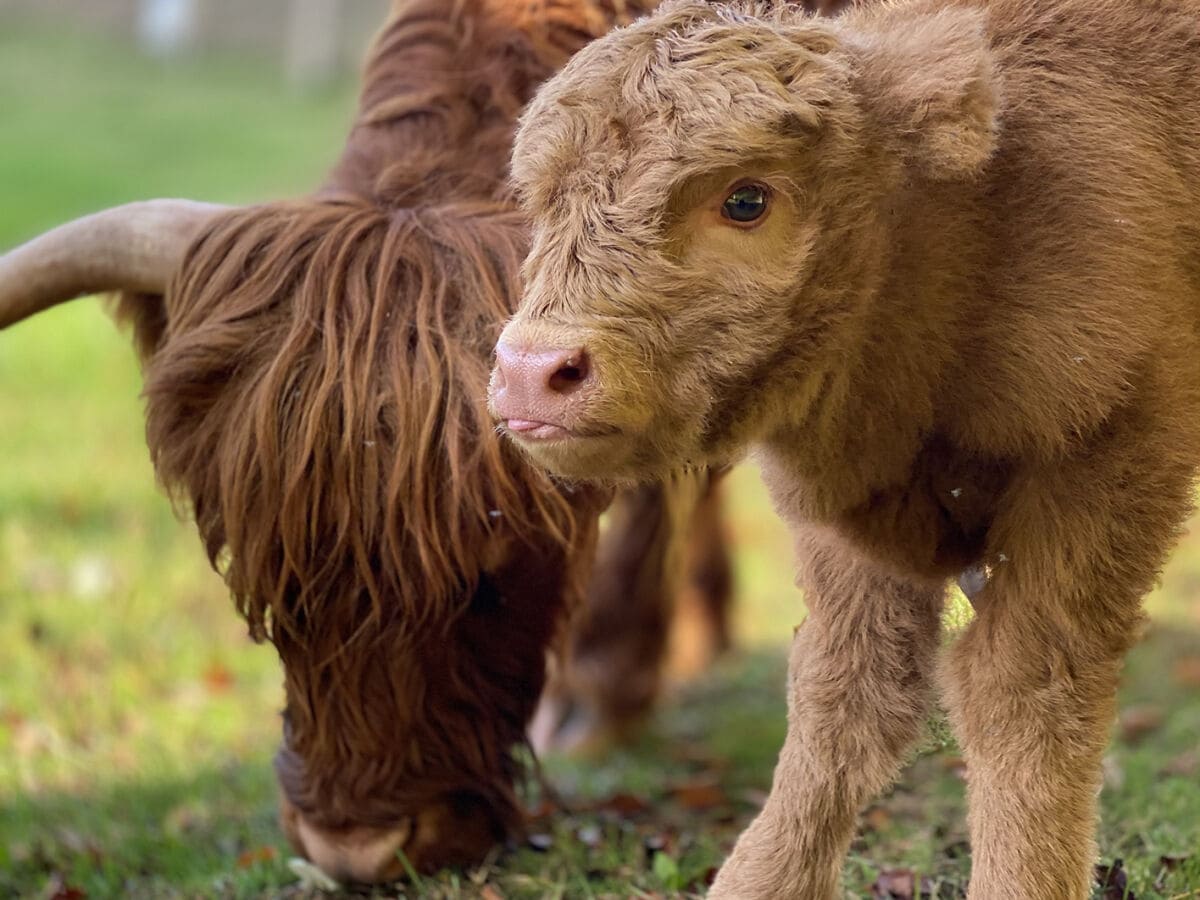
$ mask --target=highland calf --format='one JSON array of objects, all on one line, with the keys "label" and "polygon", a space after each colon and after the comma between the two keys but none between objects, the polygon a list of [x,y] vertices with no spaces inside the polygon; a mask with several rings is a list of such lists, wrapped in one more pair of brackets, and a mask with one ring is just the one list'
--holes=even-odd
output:
[{"label": "highland calf", "polygon": [[[582,481],[634,481],[755,452],[779,512],[794,526],[809,614],[791,649],[789,729],[769,799],[717,877],[711,897],[832,899],[859,807],[896,775],[939,683],[968,762],[974,900],[1081,900],[1088,895],[1100,770],[1122,658],[1139,633],[1142,601],[1190,508],[1200,448],[1200,5],[1194,0],[894,0],[818,20],[787,4],[678,2],[589,46],[540,91],[522,119],[512,173],[535,227],[522,304],[500,339],[490,393],[493,412],[513,440],[546,469]],[[941,607],[948,581],[969,571],[976,617],[936,670]]]},{"label": "highland calf", "polygon": [[[190,507],[211,561],[220,568],[253,634],[276,645],[287,681],[284,738],[277,760],[286,829],[296,846],[337,878],[378,881],[402,874],[398,849],[421,871],[478,859],[520,822],[514,757],[545,681],[547,655],[572,612],[579,612],[553,698],[596,731],[618,730],[646,710],[656,691],[682,535],[704,479],[679,479],[622,492],[599,550],[603,572],[586,588],[600,516],[610,492],[564,489],[526,464],[495,435],[484,402],[492,345],[520,292],[518,267],[527,249],[527,228],[505,185],[515,118],[536,87],[586,41],[654,4],[621,0],[397,0],[367,67],[359,114],[336,169],[312,197],[236,210],[174,200],[132,204],[67,225],[0,258],[0,329],[83,292],[123,290],[118,312],[131,324],[144,361],[148,443],[160,480]],[[720,613],[728,590],[727,567],[710,492],[699,510],[699,541],[688,554],[701,584],[699,606]],[[560,723],[543,715],[549,741]],[[636,611],[614,619],[617,603]]]}]

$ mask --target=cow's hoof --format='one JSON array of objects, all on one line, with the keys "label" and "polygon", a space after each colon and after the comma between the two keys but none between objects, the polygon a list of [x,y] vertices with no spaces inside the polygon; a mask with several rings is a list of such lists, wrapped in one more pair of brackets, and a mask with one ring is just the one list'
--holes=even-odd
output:
[{"label": "cow's hoof", "polygon": [[644,715],[621,717],[603,714],[596,706],[572,695],[548,691],[542,698],[528,729],[530,745],[538,755],[551,754],[568,755],[583,758],[592,758],[604,755],[615,747],[628,742],[644,722]]}]

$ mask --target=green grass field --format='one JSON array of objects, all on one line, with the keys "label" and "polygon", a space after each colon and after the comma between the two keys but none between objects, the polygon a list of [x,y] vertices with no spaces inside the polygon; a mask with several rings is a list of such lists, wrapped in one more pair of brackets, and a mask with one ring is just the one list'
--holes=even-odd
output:
[{"label": "green grass field", "polygon": [[[249,642],[190,525],[179,522],[156,487],[143,442],[138,373],[130,348],[93,301],[82,301],[0,334],[0,897],[211,897],[303,896],[313,893],[288,866],[288,853],[274,822],[274,785],[268,762],[278,736],[281,676],[272,650]],[[729,491],[739,574],[738,652],[700,683],[675,691],[638,744],[591,761],[547,760],[547,771],[567,807],[534,822],[536,838],[474,872],[450,873],[380,895],[506,898],[696,896],[740,827],[761,801],[783,733],[783,646],[804,611],[792,586],[789,544],[751,470],[742,470]],[[289,95],[267,70],[236,60],[199,60],[168,68],[137,58],[125,47],[53,33],[0,18],[0,249],[70,216],[123,201],[162,194],[235,202],[284,196],[313,184],[332,160],[351,111],[353,84],[313,97]],[[1149,603],[1155,624],[1131,658],[1103,794],[1102,859],[1123,858],[1129,886],[1139,899],[1200,897],[1200,563],[1200,526],[1192,526]],[[846,872],[847,897],[960,896],[967,872],[960,764],[935,727],[925,749],[894,790],[867,811]],[[918,890],[905,890],[905,871],[916,875]]]}]

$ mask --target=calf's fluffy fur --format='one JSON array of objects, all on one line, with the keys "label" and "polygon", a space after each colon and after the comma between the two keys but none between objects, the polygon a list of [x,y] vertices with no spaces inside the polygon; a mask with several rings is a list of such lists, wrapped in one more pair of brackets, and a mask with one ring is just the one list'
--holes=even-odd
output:
[{"label": "calf's fluffy fur", "polygon": [[[541,91],[523,118],[512,171],[535,226],[523,302],[501,340],[521,350],[582,350],[589,368],[539,439],[523,430],[511,437],[548,469],[580,479],[643,479],[680,465],[723,461],[753,447],[782,516],[794,526],[809,614],[792,647],[788,730],[769,800],[715,880],[712,897],[833,898],[858,808],[894,776],[939,683],[968,762],[973,900],[1075,900],[1087,897],[1100,773],[1122,657],[1139,632],[1141,603],[1192,504],[1200,410],[1200,10],[1193,0],[895,0],[822,21],[787,5],[682,2],[587,47]],[[936,668],[940,612],[948,580],[968,569],[989,575],[974,598],[977,617]],[[741,228],[723,213],[726,198],[741,185],[761,186],[768,203],[762,218]],[[500,410],[501,374],[493,376],[493,409]]]}]

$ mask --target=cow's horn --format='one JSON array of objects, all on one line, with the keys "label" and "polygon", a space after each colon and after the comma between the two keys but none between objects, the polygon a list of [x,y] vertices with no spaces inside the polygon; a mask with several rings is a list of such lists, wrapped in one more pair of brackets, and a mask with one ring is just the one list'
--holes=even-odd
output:
[{"label": "cow's horn", "polygon": [[0,257],[0,330],[56,304],[84,295],[119,290],[163,294],[189,245],[208,221],[228,207],[191,201],[162,199],[123,205],[67,223]]}]

